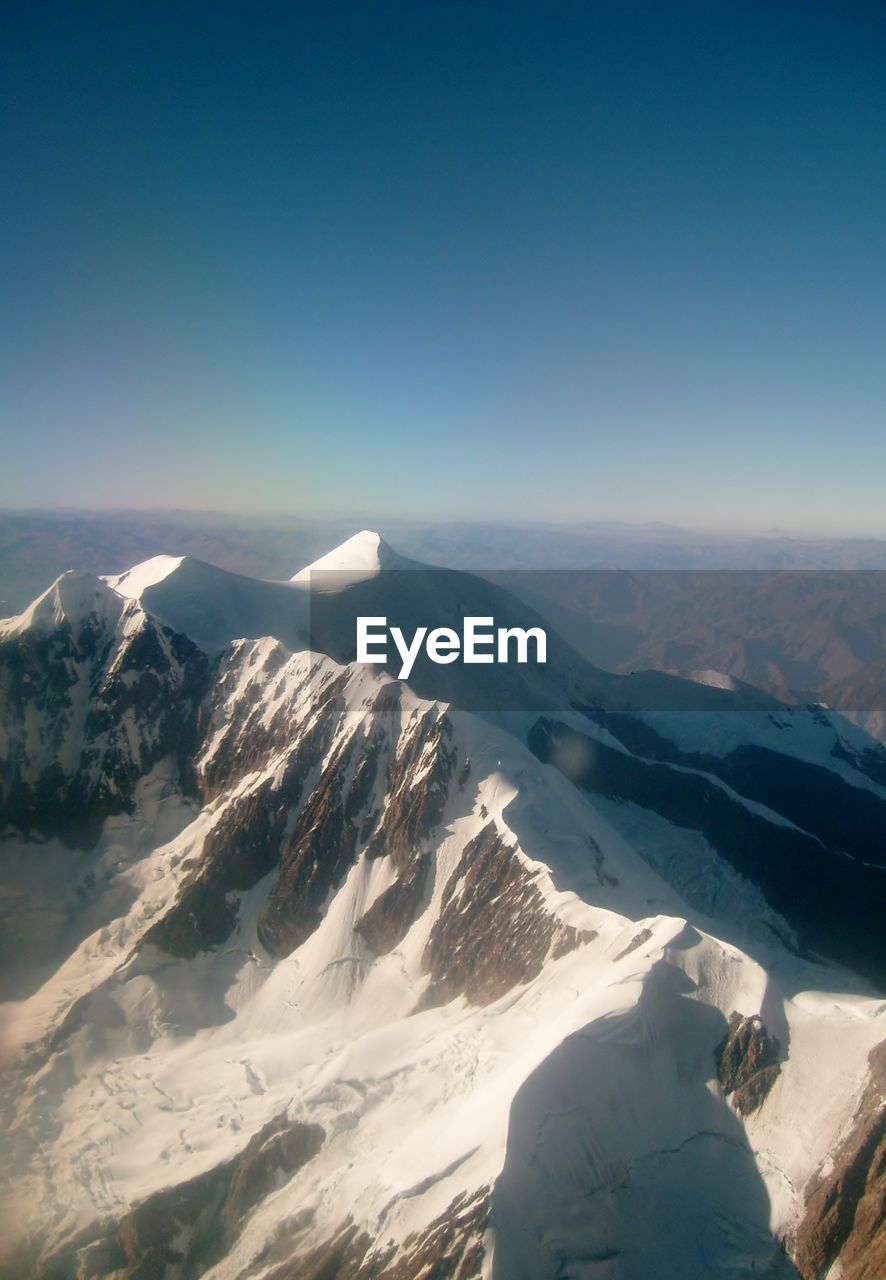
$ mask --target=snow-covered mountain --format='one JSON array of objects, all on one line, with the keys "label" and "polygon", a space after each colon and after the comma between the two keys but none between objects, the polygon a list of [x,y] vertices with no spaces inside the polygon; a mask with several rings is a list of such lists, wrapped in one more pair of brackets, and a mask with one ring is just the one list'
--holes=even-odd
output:
[{"label": "snow-covered mountain", "polygon": [[821,709],[790,710],[755,692],[657,675],[608,676],[553,636],[546,672],[502,668],[485,687],[465,667],[422,665],[408,683],[353,661],[353,617],[487,614],[528,625],[527,608],[490,583],[463,573],[423,569],[365,531],[286,583],[244,578],[188,558],[160,557],[112,578],[66,573],[23,614],[0,624],[0,722],[3,948],[4,1276],[255,1280],[555,1280],[712,1280],[719,1276],[876,1277],[884,1268],[884,857],[886,753],[857,728]]}]

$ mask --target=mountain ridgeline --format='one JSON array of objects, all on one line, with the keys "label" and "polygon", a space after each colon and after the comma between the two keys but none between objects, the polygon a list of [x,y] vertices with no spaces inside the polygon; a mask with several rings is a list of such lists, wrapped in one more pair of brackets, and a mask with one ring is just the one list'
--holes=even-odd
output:
[{"label": "mountain ridgeline", "polygon": [[[884,1231],[871,1207],[883,1193],[882,1110],[875,1088],[884,1036],[886,835],[886,752],[856,726],[821,707],[789,707],[751,686],[725,688],[652,671],[620,676],[595,667],[520,598],[476,575],[420,566],[365,531],[287,582],[263,582],[166,555],[109,578],[66,573],[24,613],[0,623],[4,1118],[8,1134],[0,1276],[54,1277],[377,1280],[549,1280],[568,1275],[634,1280],[762,1274],[822,1280],[839,1259],[844,1278],[874,1276],[886,1260]],[[546,664],[416,663],[408,680],[355,660],[358,616],[381,616],[409,631],[491,616],[500,627],[546,627]]]}]

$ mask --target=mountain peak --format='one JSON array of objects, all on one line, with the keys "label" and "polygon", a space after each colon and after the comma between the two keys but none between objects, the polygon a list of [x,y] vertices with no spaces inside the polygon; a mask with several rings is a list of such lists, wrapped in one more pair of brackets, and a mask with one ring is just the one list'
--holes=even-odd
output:
[{"label": "mountain peak", "polygon": [[344,541],[340,545],[296,573],[290,580],[294,583],[310,583],[312,575],[320,573],[346,573],[349,581],[355,581],[374,576],[383,570],[404,566],[410,563],[391,548],[389,544],[375,531],[364,529]]},{"label": "mountain peak", "polygon": [[109,588],[105,581],[91,573],[69,570],[64,573],[24,611],[19,615],[0,621],[0,638],[7,638],[33,628],[49,629],[65,622],[76,628],[94,614],[116,617],[121,607],[119,600]]},{"label": "mountain peak", "polygon": [[104,579],[113,590],[126,598],[139,599],[144,591],[165,579],[183,564],[184,557],[161,554],[148,559],[117,575],[109,576]]}]

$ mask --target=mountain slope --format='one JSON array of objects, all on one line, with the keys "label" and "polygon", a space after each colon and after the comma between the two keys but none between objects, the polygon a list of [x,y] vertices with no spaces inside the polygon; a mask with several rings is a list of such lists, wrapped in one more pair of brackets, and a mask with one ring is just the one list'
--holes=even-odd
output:
[{"label": "mountain slope", "polygon": [[[21,782],[4,793],[3,882],[7,923],[33,907],[35,860],[62,870],[41,886],[40,905],[60,922],[33,940],[4,1005],[4,1118],[8,1134],[5,1276],[318,1277],[607,1277],[773,1275],[819,1275],[817,1188],[865,1106],[872,1053],[883,1039],[883,1003],[862,978],[807,956],[797,928],[717,846],[728,826],[669,810],[640,786],[590,788],[575,762],[603,749],[635,770],[687,778],[756,820],[755,837],[780,858],[779,831],[810,840],[790,817],[739,791],[722,764],[750,730],[730,719],[718,746],[713,721],[660,713],[659,739],[704,760],[656,759],[621,689],[572,659],[550,677],[606,696],[590,717],[567,700],[556,721],[591,746],[548,764],[537,735],[547,731],[525,701],[477,715],[452,681],[447,701],[340,658],[351,632],[332,633],[357,605],[416,607],[403,566],[346,584],[323,617],[331,655],[317,649],[316,600],[303,587],[236,581],[185,560],[129,576],[77,590],[97,607],[73,608],[64,585],[32,614],[2,625],[4,768]],[[769,770],[826,768],[843,784],[882,802],[856,739],[828,720],[779,729],[752,713],[765,742],[785,740]],[[454,574],[445,588],[486,613],[515,606]],[[878,1241],[847,1232],[836,1242],[847,1257],[877,1258]],[[54,743],[59,743],[58,805],[41,808]],[[832,1193],[852,1219],[853,1181]],[[876,1182],[876,1156],[862,1142],[862,1172]],[[194,618],[206,647],[175,628]],[[314,649],[300,627],[307,598]],[[126,700],[140,680],[151,694]]]}]

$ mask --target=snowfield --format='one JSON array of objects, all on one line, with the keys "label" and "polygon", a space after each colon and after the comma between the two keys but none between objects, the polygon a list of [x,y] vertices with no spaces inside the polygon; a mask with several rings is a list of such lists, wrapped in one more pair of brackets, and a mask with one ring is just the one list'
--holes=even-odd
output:
[{"label": "snowfield", "polygon": [[[291,585],[254,583],[161,556],[99,585],[65,577],[19,618],[0,625],[16,657],[3,672],[3,758],[32,787],[56,758],[66,778],[93,780],[70,803],[97,806],[94,829],[78,843],[11,817],[2,834],[4,1120],[7,1136],[3,1276],[283,1278],[288,1276],[618,1280],[813,1275],[798,1251],[811,1183],[834,1167],[869,1085],[869,1056],[886,1037],[886,1001],[864,976],[808,952],[791,923],[704,836],[638,803],[586,789],[499,720],[420,696],[389,676],[312,651],[279,596],[305,597],[306,570]],[[748,740],[825,769],[880,801],[884,788],[830,751],[834,736],[819,719],[748,717],[649,717],[681,750],[723,754]],[[68,703],[22,699],[18,662],[36,662],[33,634],[61,630],[76,648],[45,660],[68,663]],[[365,533],[313,566],[370,579],[399,559]],[[278,1120],[311,1147],[261,1181],[248,1144]],[[159,703],[194,726],[187,757],[167,748]],[[141,702],[123,678],[139,635],[138,672],[153,675]],[[624,755],[625,744],[574,714],[567,720]],[[765,810],[764,827],[799,830],[791,818]],[[184,634],[209,659],[205,668],[172,636]],[[757,817],[765,805],[729,791]],[[862,730],[851,729],[852,748],[867,749]],[[82,627],[102,638],[84,647]],[[193,576],[180,599],[176,579]]]}]

